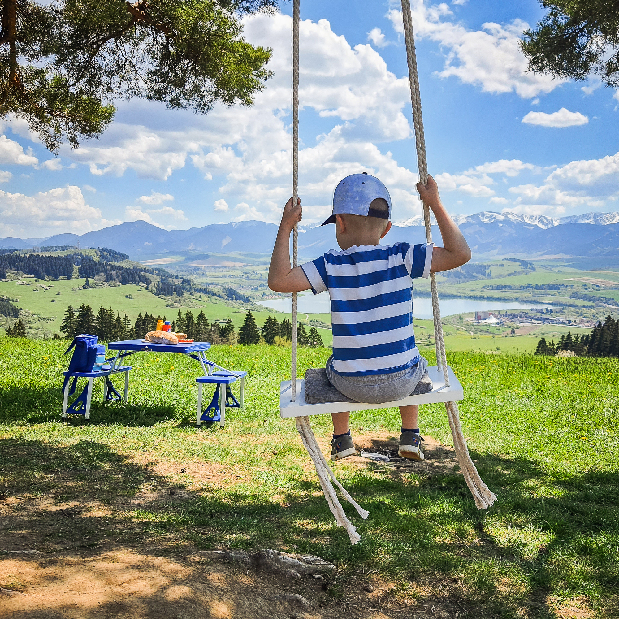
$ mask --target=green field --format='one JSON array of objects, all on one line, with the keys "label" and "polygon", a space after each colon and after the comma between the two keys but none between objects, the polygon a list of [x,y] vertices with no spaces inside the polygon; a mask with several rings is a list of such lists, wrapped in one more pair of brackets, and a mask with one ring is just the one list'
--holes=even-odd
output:
[{"label": "green field", "polygon": [[[335,465],[336,475],[371,516],[366,522],[347,509],[363,540],[352,547],[344,530],[336,527],[292,422],[278,418],[278,384],[289,375],[289,350],[274,346],[217,346],[209,356],[222,366],[249,371],[245,410],[228,410],[226,427],[195,429],[196,363],[180,356],[143,354],[132,357],[130,404],[100,404],[100,386],[95,392],[89,425],[74,417],[68,424],[59,423],[64,342],[0,339],[0,490],[5,502],[0,548],[19,541],[49,557],[62,550],[67,557],[101,553],[113,547],[148,548],[150,554],[165,556],[212,548],[268,548],[315,554],[335,563],[338,570],[326,585],[330,599],[346,601],[359,582],[390,583],[392,597],[414,603],[431,594],[464,617],[491,618],[619,617],[619,375],[616,359],[535,357],[531,355],[451,352],[450,360],[466,391],[459,410],[470,451],[483,478],[499,499],[486,513],[478,511],[457,469],[399,469],[360,459]],[[391,410],[354,414],[352,428],[356,440],[398,436],[399,414]],[[451,439],[443,406],[422,407],[421,432],[448,445]],[[66,527],[46,512],[21,512],[36,496],[54,509],[77,503],[85,507]],[[302,349],[299,353],[299,372],[325,363],[329,349]],[[330,428],[328,418],[314,418],[313,427],[325,450]],[[168,497],[168,488],[175,488],[179,498]],[[146,500],[159,493],[169,498]],[[432,361],[432,349],[421,350]],[[206,466],[210,476],[196,474]]]},{"label": "green field", "polygon": [[[231,318],[237,331],[243,323],[247,309],[251,310],[260,327],[269,315],[275,315],[280,321],[285,315],[261,307],[252,303],[248,304],[220,300],[214,297],[199,294],[191,297],[187,296],[180,299],[158,297],[139,285],[99,286],[83,289],[85,279],[79,279],[52,281],[39,281],[32,278],[23,278],[29,285],[20,285],[15,281],[0,282],[0,296],[11,298],[20,309],[25,310],[30,336],[41,338],[50,338],[60,333],[60,326],[66,309],[70,305],[76,310],[82,304],[90,305],[95,314],[100,307],[110,308],[119,313],[121,317],[125,314],[134,322],[139,313],[148,313],[172,320],[176,317],[179,310],[183,313],[190,309],[196,315],[201,309],[211,321]],[[325,320],[325,315],[299,315],[299,321]],[[320,332],[326,345],[331,342],[330,330],[323,328]],[[44,291],[43,286],[50,289]]]}]

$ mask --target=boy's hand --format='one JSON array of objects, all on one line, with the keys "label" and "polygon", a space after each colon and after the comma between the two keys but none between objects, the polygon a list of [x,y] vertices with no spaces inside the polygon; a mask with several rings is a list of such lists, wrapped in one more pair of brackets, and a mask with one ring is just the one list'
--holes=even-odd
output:
[{"label": "boy's hand", "polygon": [[440,204],[440,198],[437,184],[430,174],[425,185],[420,182],[416,185],[421,200],[430,207],[434,207],[435,205]]},{"label": "boy's hand", "polygon": [[280,226],[289,232],[293,229],[296,224],[301,221],[302,215],[301,198],[297,197],[297,204],[293,206],[293,197],[291,197],[285,205]]}]

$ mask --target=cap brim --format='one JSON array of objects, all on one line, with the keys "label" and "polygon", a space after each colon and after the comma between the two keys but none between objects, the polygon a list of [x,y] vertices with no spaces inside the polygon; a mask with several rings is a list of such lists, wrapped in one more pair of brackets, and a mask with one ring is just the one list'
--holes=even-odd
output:
[{"label": "cap brim", "polygon": [[322,226],[336,222],[336,215],[334,214],[332,214],[328,219],[323,222]]}]

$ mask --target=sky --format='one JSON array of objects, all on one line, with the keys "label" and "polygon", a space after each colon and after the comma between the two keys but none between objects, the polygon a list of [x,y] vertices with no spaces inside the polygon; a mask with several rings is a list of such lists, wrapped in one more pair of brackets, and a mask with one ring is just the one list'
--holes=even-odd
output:
[{"label": "sky", "polygon": [[[0,120],[0,237],[41,238],[64,232],[79,234],[127,221],[144,220],[165,229],[180,229],[247,220],[279,222],[283,205],[291,193],[291,2],[283,2],[277,15],[261,14],[244,18],[244,38],[274,50],[269,66],[274,73],[251,107],[217,105],[208,115],[166,109],[164,105],[138,100],[118,103],[115,119],[100,139],[84,141],[77,150],[64,145],[54,157],[21,120]],[[556,217],[619,210],[619,90],[604,87],[599,80],[567,81],[530,73],[518,43],[524,30],[535,25],[544,14],[537,0],[453,0],[441,3],[411,0],[414,24],[429,172],[437,179],[444,204],[454,216],[489,211]],[[345,175],[365,171],[382,179],[392,195],[394,224],[404,224],[419,217],[422,209],[414,187],[418,179],[400,2],[393,0],[306,0],[301,3],[300,181],[304,225],[321,222],[330,214],[333,189]]]}]

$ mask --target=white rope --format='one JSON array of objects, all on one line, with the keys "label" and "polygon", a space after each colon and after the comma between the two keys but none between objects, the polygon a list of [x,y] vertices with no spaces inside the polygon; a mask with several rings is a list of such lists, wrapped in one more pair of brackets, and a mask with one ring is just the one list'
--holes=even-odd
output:
[{"label": "white rope", "polygon": [[[296,205],[298,197],[298,162],[299,140],[299,44],[300,38],[299,34],[300,18],[300,0],[294,0],[293,11],[293,101],[293,127],[293,152],[292,156],[293,188],[293,205]],[[297,356],[297,294],[295,291],[292,295],[292,306],[291,319],[292,323],[291,348],[292,353],[291,364],[291,400],[295,402],[296,396]],[[296,223],[293,230],[293,267],[297,267],[298,253],[298,231]]]},{"label": "white rope", "polygon": [[[330,509],[335,518],[338,525],[346,529],[352,544],[356,544],[361,539],[356,529],[348,519],[340,503],[334,488],[332,482],[339,488],[346,500],[354,506],[362,518],[366,519],[369,513],[358,505],[336,478],[324,457],[315,439],[308,417],[301,417],[296,420],[297,429],[308,453],[313,460],[322,489]],[[300,0],[294,0],[293,9],[293,162],[293,205],[297,202],[298,190],[299,109],[299,59],[300,23]],[[291,400],[296,401],[297,351],[297,294],[293,292],[292,301],[291,384]],[[293,267],[297,266],[297,252],[298,233],[296,224],[293,231]]]},{"label": "white rope", "polygon": [[[413,29],[413,25],[409,0],[401,0],[408,64],[414,127],[420,179],[423,184],[427,183],[428,175],[424,132],[423,128],[421,103]],[[446,402],[446,408],[453,439],[457,459],[466,482],[479,509],[486,509],[496,500],[496,496],[491,492],[481,478],[470,456],[463,434],[456,402]],[[435,344],[437,365],[443,369],[445,384],[449,385],[448,380],[446,356],[437,288],[434,274],[432,272],[431,279],[432,303],[435,329]],[[423,208],[427,242],[431,244],[431,224],[429,207],[424,203]]]}]

